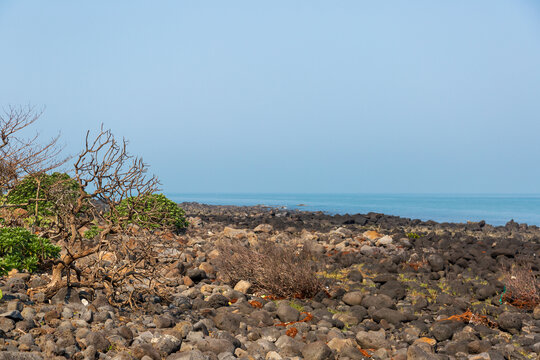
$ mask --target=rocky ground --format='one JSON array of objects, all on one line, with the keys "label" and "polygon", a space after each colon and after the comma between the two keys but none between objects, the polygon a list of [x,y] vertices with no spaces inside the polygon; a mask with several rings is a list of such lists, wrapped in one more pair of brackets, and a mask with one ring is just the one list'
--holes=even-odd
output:
[{"label": "rocky ground", "polygon": [[[540,228],[510,222],[505,227],[494,227],[484,223],[454,224],[439,224],[376,214],[339,216],[256,207],[227,207],[182,203],[192,224],[186,232],[175,236],[178,258],[163,276],[177,281],[170,299],[152,298],[140,309],[111,307],[103,295],[83,289],[64,289],[53,298],[33,301],[26,295],[27,289],[45,284],[49,274],[14,273],[0,281],[3,298],[0,302],[0,359],[178,359],[376,359],[540,359],[540,307],[523,309],[501,301],[504,297],[503,270],[525,260],[538,275],[540,264]],[[320,265],[319,276],[328,288],[311,299],[271,299],[270,294],[254,294],[249,283],[227,284],[221,281],[215,260],[220,256],[215,244],[222,239],[233,239],[250,243],[265,240],[281,243],[296,241],[309,244]]]}]

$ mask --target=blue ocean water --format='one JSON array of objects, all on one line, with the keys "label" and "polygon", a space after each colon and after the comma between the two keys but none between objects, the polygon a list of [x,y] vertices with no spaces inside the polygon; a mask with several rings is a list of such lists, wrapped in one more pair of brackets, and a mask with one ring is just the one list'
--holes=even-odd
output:
[{"label": "blue ocean water", "polygon": [[415,219],[462,223],[483,220],[492,225],[503,225],[510,220],[531,225],[540,225],[540,194],[530,195],[482,195],[420,194],[270,194],[258,193],[248,194],[198,193],[185,194],[177,193],[169,193],[168,197],[177,202],[196,202],[217,205],[263,205],[310,211],[321,211],[331,214],[349,214],[375,212]]}]

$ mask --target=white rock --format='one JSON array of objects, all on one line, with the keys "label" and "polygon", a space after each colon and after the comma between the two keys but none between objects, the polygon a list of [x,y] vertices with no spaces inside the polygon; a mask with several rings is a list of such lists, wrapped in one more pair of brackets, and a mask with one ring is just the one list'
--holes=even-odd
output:
[{"label": "white rock", "polygon": [[241,239],[247,237],[248,233],[249,232],[244,229],[237,229],[230,227],[225,227],[222,233],[225,237],[233,239]]},{"label": "white rock", "polygon": [[275,351],[269,351],[266,355],[265,360],[281,360],[283,359],[281,355]]},{"label": "white rock", "polygon": [[378,331],[361,331],[356,334],[356,339],[359,345],[363,348],[372,348],[374,349],[385,348],[388,346],[388,342],[386,339],[386,334],[383,328]]},{"label": "white rock", "polygon": [[468,359],[473,360],[490,360],[491,358],[489,354],[490,353],[485,352],[478,354],[474,355],[470,355],[468,358]]},{"label": "white rock", "polygon": [[384,236],[376,241],[376,245],[381,246],[385,246],[393,243],[393,240],[391,236],[387,235]]},{"label": "white rock", "polygon": [[363,255],[370,256],[374,254],[376,250],[376,248],[368,245],[363,245],[360,249],[360,251]]},{"label": "white rock", "polygon": [[273,229],[272,225],[268,224],[261,224],[254,228],[254,232],[258,233],[259,232],[266,233],[270,233]]},{"label": "white rock", "polygon": [[238,291],[244,294],[247,294],[251,288],[252,286],[253,285],[249,282],[244,280],[241,280],[235,285],[234,290]]}]

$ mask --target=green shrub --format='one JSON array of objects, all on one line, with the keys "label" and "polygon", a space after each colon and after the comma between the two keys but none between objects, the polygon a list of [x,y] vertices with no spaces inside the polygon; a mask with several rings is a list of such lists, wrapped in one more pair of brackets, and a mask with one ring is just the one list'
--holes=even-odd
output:
[{"label": "green shrub", "polygon": [[178,230],[187,227],[188,223],[185,217],[185,212],[174,202],[166,197],[162,194],[152,194],[141,197],[131,197],[123,200],[117,208],[118,216],[123,217],[128,217],[129,219],[122,222],[124,226],[130,223],[135,224],[145,229],[173,228]]},{"label": "green shrub", "polygon": [[414,232],[411,232],[406,234],[408,238],[412,239],[416,239],[420,238],[420,235]]},{"label": "green shrub", "polygon": [[38,201],[38,217],[54,216],[57,205],[58,195],[62,195],[64,202],[66,198],[75,201],[79,188],[77,182],[68,175],[64,173],[56,172],[52,174],[43,174],[39,175],[40,189],[39,194],[37,194],[38,187],[38,183],[34,177],[27,177],[20,182],[7,196],[6,202],[9,204],[28,204],[21,207],[28,211],[29,214],[35,214],[35,200],[37,195],[39,199],[45,199],[42,201]]},{"label": "green shrub", "polygon": [[93,239],[103,230],[98,227],[99,226],[94,225],[88,230],[84,233],[84,238],[92,240]]},{"label": "green shrub", "polygon": [[37,269],[38,265],[45,260],[58,257],[60,252],[60,247],[54,245],[47,239],[41,238],[33,234],[24,228],[16,227],[9,227],[7,228],[0,228],[0,275],[6,275],[10,269],[24,270],[31,272]]}]

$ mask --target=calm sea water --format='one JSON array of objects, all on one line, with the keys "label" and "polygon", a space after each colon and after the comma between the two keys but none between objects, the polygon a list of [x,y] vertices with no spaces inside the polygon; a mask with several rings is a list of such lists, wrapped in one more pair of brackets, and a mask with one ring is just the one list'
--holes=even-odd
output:
[{"label": "calm sea water", "polygon": [[177,202],[196,202],[217,205],[263,205],[310,211],[321,211],[331,214],[349,214],[375,212],[422,220],[434,220],[438,222],[463,222],[484,220],[491,225],[503,225],[508,221],[512,219],[517,222],[533,225],[540,225],[540,195],[442,195],[423,194],[419,195],[407,194],[225,194],[205,193],[191,194],[169,193],[168,197]]}]

